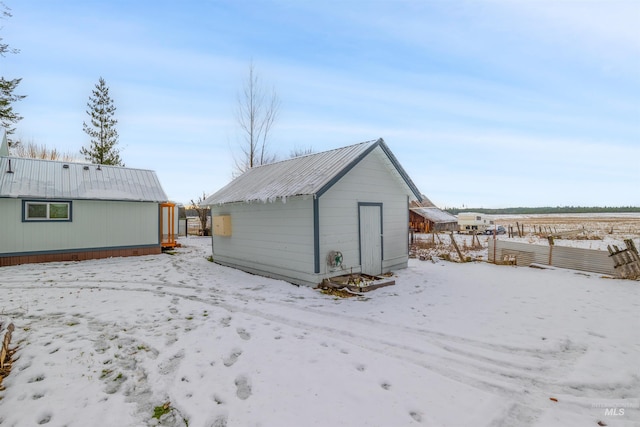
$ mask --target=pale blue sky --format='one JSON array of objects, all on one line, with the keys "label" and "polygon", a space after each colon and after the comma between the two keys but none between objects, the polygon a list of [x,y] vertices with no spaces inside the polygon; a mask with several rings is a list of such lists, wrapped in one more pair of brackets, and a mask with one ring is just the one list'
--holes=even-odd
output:
[{"label": "pale blue sky", "polygon": [[284,159],[296,145],[320,151],[383,137],[420,190],[441,207],[492,207],[577,205],[640,205],[640,1],[592,0],[504,1],[349,1],[262,0],[196,1],[94,1],[4,0],[14,17],[3,21],[0,36],[21,54],[0,58],[1,74],[7,78],[23,77],[18,93],[28,96],[14,107],[24,118],[17,126],[16,137],[75,154],[89,140],[82,130],[89,95],[101,75],[106,81],[116,106],[121,155],[127,166],[156,170],[169,198],[184,203],[220,188],[231,180],[234,148],[239,137],[235,113],[237,97],[252,60],[264,84],[275,88],[283,104],[271,138],[271,150]]}]

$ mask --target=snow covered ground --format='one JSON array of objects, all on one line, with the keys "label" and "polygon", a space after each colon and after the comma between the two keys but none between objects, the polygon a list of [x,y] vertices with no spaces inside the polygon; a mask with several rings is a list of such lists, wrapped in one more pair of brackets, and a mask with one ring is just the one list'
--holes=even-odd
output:
[{"label": "snow covered ground", "polygon": [[20,346],[10,376],[4,380],[5,391],[0,392],[0,426],[206,426],[640,426],[640,282],[609,279],[583,273],[499,266],[479,262],[463,264],[410,260],[409,268],[396,273],[396,285],[372,291],[363,297],[344,299],[209,263],[209,238],[189,237],[176,254],[0,268],[0,322],[14,322],[13,344]]}]

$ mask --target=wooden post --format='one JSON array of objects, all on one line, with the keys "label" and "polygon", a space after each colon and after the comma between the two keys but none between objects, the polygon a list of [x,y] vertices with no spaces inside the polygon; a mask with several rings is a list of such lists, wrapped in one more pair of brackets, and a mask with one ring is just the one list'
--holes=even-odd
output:
[{"label": "wooden post", "polygon": [[460,260],[460,262],[466,262],[466,260],[463,256],[455,240],[453,232],[451,232],[450,237],[451,237],[451,241],[459,256]]},{"label": "wooden post", "polygon": [[554,239],[552,235],[550,235],[548,236],[549,246],[549,254],[548,265],[552,265],[552,255],[554,243]]}]

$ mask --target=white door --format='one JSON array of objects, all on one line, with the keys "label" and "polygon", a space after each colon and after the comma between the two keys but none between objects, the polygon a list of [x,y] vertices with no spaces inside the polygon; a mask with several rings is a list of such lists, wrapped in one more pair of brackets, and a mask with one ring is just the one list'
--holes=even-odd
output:
[{"label": "white door", "polygon": [[359,205],[360,243],[360,257],[362,273],[370,275],[378,275],[382,273],[382,206],[377,204],[375,205]]}]

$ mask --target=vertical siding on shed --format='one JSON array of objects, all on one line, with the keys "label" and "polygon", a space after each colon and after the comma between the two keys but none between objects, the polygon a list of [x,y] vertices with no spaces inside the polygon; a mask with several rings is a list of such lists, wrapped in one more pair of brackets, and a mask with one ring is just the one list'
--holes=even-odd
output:
[{"label": "vertical siding on shed", "polygon": [[152,245],[159,244],[159,219],[158,204],[153,202],[132,202],[73,200],[73,214],[71,222],[22,222],[22,199],[0,199],[0,217],[2,221],[0,228],[0,253],[16,253],[65,250],[69,249],[102,248]]},{"label": "vertical siding on shed", "polygon": [[272,277],[296,279],[300,282],[312,281],[314,265],[313,238],[313,202],[312,198],[292,197],[284,203],[280,200],[270,203],[234,203],[221,206],[212,206],[212,216],[230,214],[232,233],[229,237],[213,236],[213,257],[216,262]]},{"label": "vertical siding on shed", "polygon": [[360,271],[359,259],[358,218],[358,202],[383,203],[383,249],[384,257],[382,266],[383,272],[407,266],[408,260],[407,232],[408,218],[407,195],[403,186],[389,171],[386,164],[388,160],[380,148],[376,149],[336,183],[319,199],[320,219],[320,261],[321,273],[328,273],[325,258],[330,250],[340,250],[343,255],[343,265],[348,271],[352,266],[355,273]]}]

